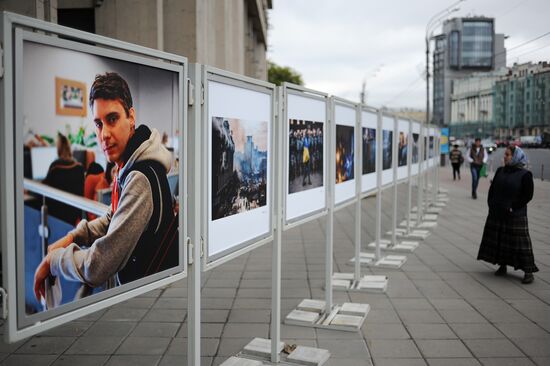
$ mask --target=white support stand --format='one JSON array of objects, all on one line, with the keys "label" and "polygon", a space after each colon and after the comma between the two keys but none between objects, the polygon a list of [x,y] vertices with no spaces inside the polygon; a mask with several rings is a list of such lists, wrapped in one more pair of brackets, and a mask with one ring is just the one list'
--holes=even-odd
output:
[{"label": "white support stand", "polygon": [[201,360],[201,255],[202,248],[201,229],[201,204],[200,200],[202,187],[201,180],[200,147],[201,135],[201,113],[202,108],[201,93],[201,73],[202,69],[199,64],[192,64],[189,68],[190,85],[189,89],[189,120],[197,123],[189,123],[190,142],[188,146],[189,166],[188,188],[190,192],[196,192],[188,197],[189,212],[188,219],[188,233],[190,240],[188,244],[188,275],[187,279],[188,289],[188,329],[187,364],[195,366],[200,366]]},{"label": "white support stand", "polygon": [[[271,339],[255,338],[236,356],[225,361],[221,366],[256,366],[281,364],[288,365],[301,365],[322,366],[330,357],[330,351],[323,349],[299,346],[288,354],[284,352],[285,344],[281,340],[280,330],[281,318],[281,260],[282,234],[284,222],[283,203],[284,188],[283,176],[284,147],[283,139],[286,135],[285,130],[286,123],[275,123],[276,132],[275,151],[279,151],[279,156],[274,160],[276,173],[275,206],[273,210],[274,224],[274,235],[272,251],[272,297],[271,320]],[[285,121],[283,108],[284,94],[284,89],[280,86],[277,90],[278,109],[276,107],[276,117],[279,122]]]},{"label": "white support stand", "polygon": [[[326,233],[325,276],[325,301],[305,299],[285,317],[285,324],[327,329],[349,331],[356,331],[360,330],[370,310],[370,305],[355,303],[333,304],[333,249],[334,227],[334,205],[335,199],[334,184],[330,183],[327,188],[328,192],[328,205]],[[333,156],[335,149],[334,143],[336,128],[335,113],[333,112],[330,122],[330,141],[328,145],[329,156],[328,177],[329,182],[334,182],[336,166]],[[356,165],[356,196],[358,201],[356,205],[356,213],[359,209],[359,215],[356,219],[355,233],[356,237],[356,252],[358,247],[357,239],[360,235],[360,213],[361,209],[359,197],[360,181],[357,174],[357,163]],[[354,274],[347,274],[351,279],[360,277],[360,265],[355,267]],[[334,112],[334,102],[331,108]]]}]

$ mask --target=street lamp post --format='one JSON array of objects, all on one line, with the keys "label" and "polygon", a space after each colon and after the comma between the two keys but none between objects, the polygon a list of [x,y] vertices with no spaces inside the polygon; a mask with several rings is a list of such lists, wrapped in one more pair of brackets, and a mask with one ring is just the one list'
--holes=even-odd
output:
[{"label": "street lamp post", "polygon": [[[426,54],[426,117],[425,124],[427,129],[430,122],[430,86],[429,88],[430,80],[429,61],[430,47],[430,43],[436,26],[440,24],[442,20],[446,18],[451,14],[459,10],[459,4],[466,0],[459,0],[432,16],[426,26],[425,38]],[[418,188],[417,221],[418,225],[423,217],[422,206],[422,183],[418,182]],[[419,176],[422,170],[422,158],[421,160]],[[435,189],[434,185],[433,189]]]}]

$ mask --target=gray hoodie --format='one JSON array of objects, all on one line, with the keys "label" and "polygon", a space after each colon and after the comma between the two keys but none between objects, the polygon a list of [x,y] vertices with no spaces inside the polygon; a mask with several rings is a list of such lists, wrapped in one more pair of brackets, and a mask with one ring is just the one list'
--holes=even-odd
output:
[{"label": "gray hoodie", "polygon": [[[51,256],[50,271],[53,276],[62,276],[65,280],[78,281],[93,287],[101,286],[125,266],[141,236],[146,229],[153,211],[152,191],[147,177],[139,171],[131,171],[126,178],[124,186],[120,188],[119,206],[114,214],[110,208],[106,215],[89,222],[83,219],[71,233],[75,242],[63,249],[54,251]],[[130,169],[135,162],[146,160],[155,160],[161,163],[168,173],[171,167],[172,159],[171,153],[162,145],[160,136],[157,130],[152,129],[151,136],[136,149],[117,176],[122,176],[125,170]]]}]

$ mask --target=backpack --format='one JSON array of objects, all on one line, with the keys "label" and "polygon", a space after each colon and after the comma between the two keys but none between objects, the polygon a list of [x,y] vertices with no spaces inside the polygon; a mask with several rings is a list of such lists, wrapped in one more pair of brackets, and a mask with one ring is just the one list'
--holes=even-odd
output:
[{"label": "backpack", "polygon": [[174,212],[174,204],[164,166],[159,162],[151,160],[138,161],[119,178],[122,187],[129,173],[133,171],[138,171],[145,175],[150,183],[153,200],[153,212],[146,229],[141,236],[125,266],[118,273],[119,282],[122,284],[172,268],[179,264],[179,232],[178,228],[179,220],[179,214]]}]

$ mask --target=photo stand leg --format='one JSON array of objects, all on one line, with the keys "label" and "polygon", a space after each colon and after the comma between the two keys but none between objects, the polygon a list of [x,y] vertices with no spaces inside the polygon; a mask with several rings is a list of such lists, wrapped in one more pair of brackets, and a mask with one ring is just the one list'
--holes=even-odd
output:
[{"label": "photo stand leg", "polygon": [[371,293],[385,293],[387,289],[389,280],[387,276],[379,275],[365,275],[358,280],[356,280],[353,273],[334,273],[332,278],[333,288],[334,291],[362,292]]},{"label": "photo stand leg", "polygon": [[[271,339],[254,338],[250,343],[246,345],[242,351],[236,356],[231,357],[222,363],[221,366],[263,366],[274,365],[270,360],[271,352]],[[281,341],[278,348],[279,352],[280,364],[298,366],[322,366],[330,359],[330,352],[324,349],[302,346],[298,346],[289,353],[284,352],[285,344]]]},{"label": "photo stand leg", "polygon": [[354,332],[359,331],[363,325],[370,310],[370,304],[354,303],[334,304],[328,313],[325,308],[326,301],[320,300],[304,299],[299,305],[286,316],[285,320],[285,324],[324,329],[336,330]]}]

